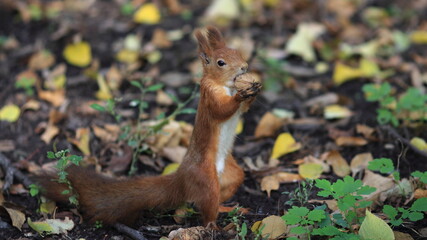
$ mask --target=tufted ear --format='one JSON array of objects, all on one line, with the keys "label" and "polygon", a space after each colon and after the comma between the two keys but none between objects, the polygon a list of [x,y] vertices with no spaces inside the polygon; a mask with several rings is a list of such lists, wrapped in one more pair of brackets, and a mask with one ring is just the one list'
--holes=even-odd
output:
[{"label": "tufted ear", "polygon": [[225,41],[220,31],[216,27],[212,26],[208,26],[207,29],[207,33],[206,35],[209,42],[210,47],[215,50],[216,49],[222,48],[226,46]]},{"label": "tufted ear", "polygon": [[194,36],[195,36],[198,42],[198,48],[199,56],[201,59],[204,65],[210,63],[210,57],[212,54],[212,50],[209,43],[204,34],[203,34],[201,29],[196,29],[194,32]]}]

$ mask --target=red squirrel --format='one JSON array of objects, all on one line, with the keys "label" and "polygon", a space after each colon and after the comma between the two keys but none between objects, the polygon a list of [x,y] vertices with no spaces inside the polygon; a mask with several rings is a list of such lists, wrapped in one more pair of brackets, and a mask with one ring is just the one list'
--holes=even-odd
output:
[{"label": "red squirrel", "polygon": [[[237,50],[228,48],[220,31],[213,26],[205,29],[197,29],[194,34],[198,42],[198,49],[199,57],[203,64],[203,76],[200,83],[200,96],[194,128],[188,149],[183,162],[175,173],[163,176],[137,177],[121,180],[106,177],[84,168],[76,166],[67,167],[68,178],[78,198],[80,211],[86,220],[90,222],[101,221],[105,224],[110,225],[118,222],[128,224],[133,222],[141,210],[170,209],[176,208],[188,201],[194,203],[200,212],[205,226],[215,225],[218,213],[219,204],[232,196],[243,181],[244,173],[231,154],[235,136],[235,129],[240,115],[247,110],[260,89],[260,85],[256,84],[246,89],[234,89],[235,78],[247,72],[248,65]],[[60,193],[68,187],[51,180],[55,174],[46,174],[37,180],[44,190],[43,194],[50,199],[61,202],[67,202],[69,196]]]}]

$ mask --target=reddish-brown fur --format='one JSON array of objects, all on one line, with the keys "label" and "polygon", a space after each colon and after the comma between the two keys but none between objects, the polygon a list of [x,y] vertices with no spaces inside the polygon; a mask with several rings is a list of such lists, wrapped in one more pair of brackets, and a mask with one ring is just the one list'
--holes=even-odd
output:
[{"label": "reddish-brown fur", "polygon": [[[226,121],[238,111],[246,111],[254,98],[249,96],[247,92],[242,91],[232,96],[227,95],[224,87],[239,74],[246,72],[247,64],[236,50],[227,48],[220,32],[215,27],[209,27],[204,31],[196,29],[195,34],[198,41],[200,57],[203,63],[204,75],[201,81],[200,96],[195,125],[189,148],[183,162],[176,173],[166,176],[144,177],[137,177],[124,180],[119,180],[98,175],[89,170],[75,166],[67,168],[68,176],[78,197],[80,209],[86,219],[92,222],[100,219],[105,224],[112,224],[116,222],[129,223],[133,221],[141,209],[173,209],[186,202],[194,202],[201,213],[205,225],[212,224],[214,225],[217,217],[219,204],[232,196],[242,182],[244,177],[243,171],[237,164],[233,157],[229,154],[225,162],[225,167],[222,173],[217,173],[216,160],[220,124]],[[45,195],[53,200],[67,202],[67,196],[59,194],[66,187],[51,180],[52,175],[39,176],[39,182],[45,189]],[[218,59],[223,61],[227,64],[221,68],[217,63]]]}]

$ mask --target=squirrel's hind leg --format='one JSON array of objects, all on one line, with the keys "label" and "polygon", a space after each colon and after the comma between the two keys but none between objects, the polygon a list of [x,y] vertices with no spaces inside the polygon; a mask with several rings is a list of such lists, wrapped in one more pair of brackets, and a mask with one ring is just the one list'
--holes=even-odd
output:
[{"label": "squirrel's hind leg", "polygon": [[231,154],[228,155],[226,162],[224,171],[220,177],[220,189],[221,193],[220,202],[223,202],[232,197],[242,183],[244,179],[244,173],[241,167],[237,164],[235,160]]}]

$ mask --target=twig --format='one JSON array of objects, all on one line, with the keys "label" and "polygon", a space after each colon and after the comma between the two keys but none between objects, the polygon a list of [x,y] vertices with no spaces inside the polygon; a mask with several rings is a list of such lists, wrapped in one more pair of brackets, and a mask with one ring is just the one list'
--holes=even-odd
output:
[{"label": "twig", "polygon": [[410,141],[404,138],[393,128],[389,126],[381,126],[382,129],[387,131],[396,138],[400,140],[403,143],[409,147],[415,152],[418,154],[427,158],[427,152],[425,152],[419,149],[412,144],[411,145]]},{"label": "twig", "polygon": [[0,153],[0,164],[3,169],[5,173],[5,182],[3,186],[3,190],[8,190],[13,183],[13,177],[14,177],[26,187],[28,188],[33,182],[24,174],[20,171],[11,165],[11,162],[4,154]]},{"label": "twig", "polygon": [[117,223],[112,226],[118,231],[125,234],[131,238],[137,240],[147,240],[142,233],[125,225],[118,223]]}]

